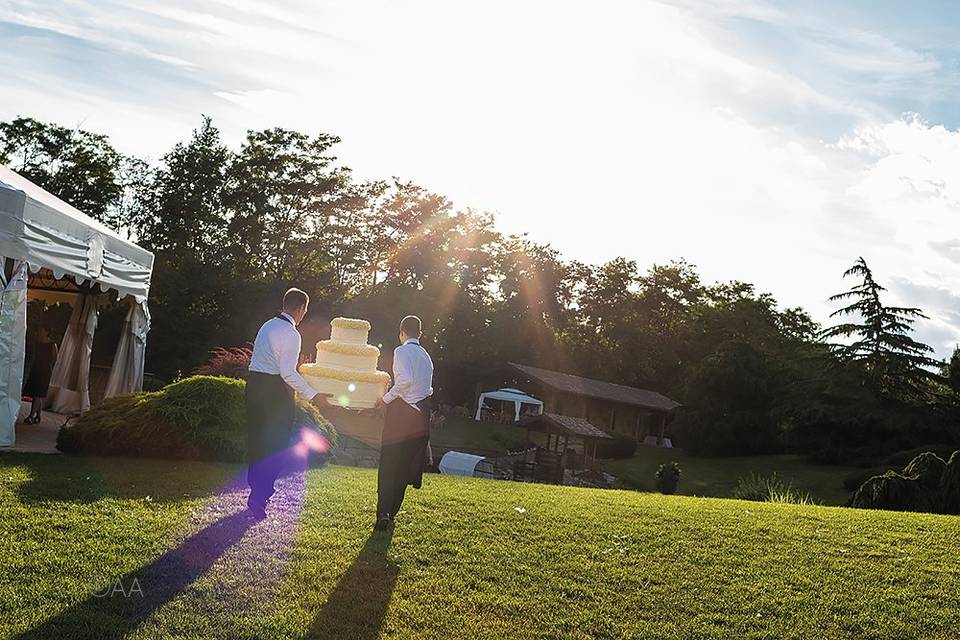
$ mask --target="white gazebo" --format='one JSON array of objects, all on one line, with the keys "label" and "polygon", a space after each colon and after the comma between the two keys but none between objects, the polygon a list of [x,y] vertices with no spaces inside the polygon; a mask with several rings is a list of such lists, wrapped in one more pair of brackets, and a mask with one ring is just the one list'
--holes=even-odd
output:
[{"label": "white gazebo", "polygon": [[532,415],[541,415],[543,412],[543,402],[519,390],[511,388],[503,388],[495,391],[485,392],[479,395],[477,410],[475,420],[480,422],[482,410],[485,408],[485,400],[492,400],[514,404],[515,422],[519,422],[521,415],[521,410],[523,405],[529,405],[534,407],[535,413]]},{"label": "white gazebo", "polygon": [[154,258],[153,254],[131,242],[6,167],[0,165],[0,333],[0,448],[14,445],[14,427],[20,407],[24,358],[28,289],[41,279],[61,283],[49,295],[59,300],[70,300],[73,311],[51,378],[48,405],[53,411],[71,414],[84,412],[90,406],[89,389],[90,356],[100,305],[109,298],[126,300],[129,309],[107,383],[106,396],[142,389],[145,342],[149,326],[147,300]]}]

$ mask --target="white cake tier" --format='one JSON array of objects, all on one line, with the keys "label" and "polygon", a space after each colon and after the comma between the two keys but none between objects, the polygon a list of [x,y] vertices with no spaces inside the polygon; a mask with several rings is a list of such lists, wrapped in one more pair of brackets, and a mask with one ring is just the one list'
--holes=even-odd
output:
[{"label": "white cake tier", "polygon": [[370,372],[376,371],[380,350],[376,347],[371,345],[350,343],[332,340],[317,342],[316,364],[322,366],[349,371]]},{"label": "white cake tier", "polygon": [[356,409],[373,408],[378,400],[386,391],[391,377],[383,371],[361,372],[350,372],[322,366],[318,364],[303,364],[300,369],[301,375],[317,392],[328,396],[328,402],[333,405]]},{"label": "white cake tier", "polygon": [[365,320],[338,317],[331,321],[331,342],[338,342],[362,345],[367,344],[368,336],[371,327],[370,323]]}]

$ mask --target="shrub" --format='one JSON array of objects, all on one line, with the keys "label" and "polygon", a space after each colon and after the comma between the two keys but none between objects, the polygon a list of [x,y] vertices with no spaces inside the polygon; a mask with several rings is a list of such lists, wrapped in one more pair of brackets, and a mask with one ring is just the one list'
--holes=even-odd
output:
[{"label": "shrub", "polygon": [[[80,453],[239,462],[246,459],[246,420],[244,402],[245,381],[226,377],[194,376],[171,384],[156,392],[143,392],[112,397],[93,407],[72,426],[60,430],[57,443],[60,451]],[[298,420],[302,425],[323,433],[333,447],[336,442],[336,432],[311,404],[298,400]]]},{"label": "shrub", "polygon": [[915,477],[906,477],[894,471],[888,471],[882,475],[873,477],[868,480],[858,489],[849,502],[849,506],[859,508],[882,509],[902,511],[917,511],[923,492],[919,479]]},{"label": "shrub", "polygon": [[946,466],[944,460],[934,453],[928,451],[920,454],[910,461],[903,470],[902,475],[906,477],[916,477],[919,481],[922,488],[925,492],[932,493],[937,493],[939,490],[942,476]]},{"label": "shrub", "polygon": [[252,353],[252,344],[244,347],[222,348],[215,348],[210,351],[208,361],[195,368],[192,374],[198,376],[220,376],[241,379],[245,379],[247,374]]},{"label": "shrub", "polygon": [[739,478],[731,497],[737,499],[762,502],[769,502],[789,504],[814,504],[815,502],[809,494],[798,489],[789,482],[781,479],[774,473],[768,477],[755,473],[746,476]]},{"label": "shrub", "polygon": [[928,445],[926,446],[902,451],[889,455],[884,462],[889,465],[889,468],[902,468],[907,466],[919,455],[926,452],[931,452],[944,460],[948,460],[956,447],[949,445]]},{"label": "shrub", "polygon": [[730,496],[735,499],[754,501],[765,501],[768,497],[771,484],[780,482],[775,473],[769,479],[756,473],[752,473],[747,476],[738,478],[737,484]]},{"label": "shrub", "polygon": [[960,451],[955,451],[950,458],[943,471],[941,478],[941,485],[940,489],[941,501],[941,512],[947,514],[956,515],[960,515]]},{"label": "shrub", "polygon": [[611,440],[605,439],[598,441],[597,450],[597,458],[604,459],[627,459],[634,456],[637,448],[637,444],[635,440],[626,438],[615,437]]},{"label": "shrub", "polygon": [[[916,456],[899,473],[892,471],[868,479],[854,494],[848,504],[855,507],[938,513],[950,513],[949,509],[955,509],[954,504],[956,493],[957,479],[953,476],[957,473],[956,466],[952,467],[935,453],[927,451]],[[954,463],[957,456],[955,452],[950,461]]]},{"label": "shrub", "polygon": [[659,465],[655,475],[655,487],[661,493],[669,495],[675,493],[681,476],[681,470],[678,462],[671,462]]},{"label": "shrub", "polygon": [[849,474],[844,478],[843,483],[844,489],[852,493],[856,491],[861,485],[872,477],[882,475],[891,469],[888,467],[873,467],[873,468],[854,471]]}]

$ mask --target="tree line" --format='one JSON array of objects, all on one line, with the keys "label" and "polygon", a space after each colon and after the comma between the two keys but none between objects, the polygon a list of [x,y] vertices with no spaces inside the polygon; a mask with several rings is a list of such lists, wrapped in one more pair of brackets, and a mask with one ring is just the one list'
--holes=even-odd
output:
[{"label": "tree line", "polygon": [[329,319],[339,314],[369,318],[375,326],[371,341],[391,348],[398,319],[408,313],[420,314],[428,328],[440,398],[452,404],[469,404],[477,379],[511,360],[659,391],[684,403],[673,429],[679,441],[695,452],[716,455],[762,453],[795,448],[838,460],[932,442],[956,442],[960,358],[943,364],[930,357],[930,348],[911,337],[912,323],[923,311],[883,306],[883,290],[862,258],[846,273],[856,284],[838,297],[838,324],[824,329],[801,308],[782,308],[773,297],[744,282],[706,283],[685,260],[644,267],[624,256],[596,266],[565,258],[553,247],[526,236],[500,233],[491,212],[455,206],[447,197],[402,179],[360,180],[336,155],[337,136],[275,128],[249,132],[238,148],[229,148],[209,117],[154,164],[122,154],[102,135],[23,117],[0,123],[0,162],[156,253],[150,303],[154,322],[148,342],[147,369],[167,379],[190,373],[212,348],[247,344],[287,286],[301,286],[312,296],[312,312],[304,327],[306,345],[320,338]]}]

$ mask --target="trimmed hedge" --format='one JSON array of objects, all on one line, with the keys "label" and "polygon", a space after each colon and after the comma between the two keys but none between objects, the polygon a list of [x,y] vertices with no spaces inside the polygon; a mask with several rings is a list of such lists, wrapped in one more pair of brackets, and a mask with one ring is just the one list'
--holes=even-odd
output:
[{"label": "trimmed hedge", "polygon": [[[246,419],[244,401],[245,381],[232,378],[208,376],[193,376],[168,385],[159,391],[127,394],[106,399],[79,418],[73,426],[62,428],[58,434],[57,447],[64,452],[89,454],[243,462],[246,458]],[[310,403],[298,400],[298,413],[301,424],[321,432],[334,447],[336,441],[336,431]]]},{"label": "trimmed hedge", "polygon": [[924,452],[917,456],[899,473],[892,470],[870,478],[860,486],[847,504],[852,507],[950,514],[960,514],[960,451],[955,451],[947,462],[932,452]]}]

